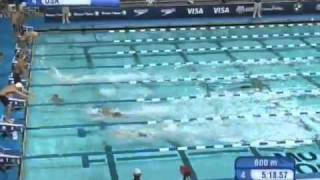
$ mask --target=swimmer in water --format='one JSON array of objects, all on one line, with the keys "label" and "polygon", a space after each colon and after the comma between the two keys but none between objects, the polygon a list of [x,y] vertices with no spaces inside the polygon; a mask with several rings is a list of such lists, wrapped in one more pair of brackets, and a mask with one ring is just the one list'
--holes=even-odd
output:
[{"label": "swimmer in water", "polygon": [[116,136],[120,138],[132,138],[130,139],[135,138],[151,138],[155,136],[155,132],[151,133],[153,132],[149,132],[135,131],[130,130],[128,131],[120,131],[116,133]]},{"label": "swimmer in water", "polygon": [[116,118],[124,117],[124,113],[123,115],[122,113],[117,111],[113,111],[112,109],[98,105],[91,109],[92,110],[88,113],[91,114],[92,116],[96,116],[100,117],[102,116],[105,117],[111,117],[109,116]]},{"label": "swimmer in water", "polygon": [[118,118],[123,116],[123,114],[119,112],[113,112],[111,109],[107,108],[101,108],[100,111],[100,113],[104,115],[105,116],[110,116]]},{"label": "swimmer in water", "polygon": [[62,105],[64,103],[64,99],[61,98],[57,95],[59,94],[55,94],[51,97],[51,101],[56,105]]},{"label": "swimmer in water", "polygon": [[265,89],[269,90],[269,91],[271,90],[269,86],[263,83],[261,80],[257,79],[251,79],[249,83],[241,85],[240,88],[241,89],[255,89],[255,90],[260,92],[264,90]]},{"label": "swimmer in water", "polygon": [[263,91],[261,90],[266,89],[270,91],[271,90],[269,86],[263,83],[261,80],[257,79],[252,79],[251,82],[252,87],[255,89],[257,90],[255,91]]}]

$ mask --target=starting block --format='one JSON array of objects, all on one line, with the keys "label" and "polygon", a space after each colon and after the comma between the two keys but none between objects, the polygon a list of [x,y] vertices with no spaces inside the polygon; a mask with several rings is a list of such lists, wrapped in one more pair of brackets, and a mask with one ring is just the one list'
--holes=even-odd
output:
[{"label": "starting block", "polygon": [[[3,135],[9,135],[12,139],[13,140],[18,140],[19,136],[18,132],[20,132],[22,133],[24,129],[24,125],[22,124],[17,124],[6,122],[4,120],[5,116],[3,116],[1,117],[2,121],[0,123],[0,133],[3,133]],[[12,122],[13,122],[16,120],[12,118],[12,119],[9,120]]]},{"label": "starting block", "polygon": [[32,26],[25,26],[24,24],[23,29],[25,32],[30,32],[34,31],[34,27]]},{"label": "starting block", "polygon": [[2,122],[0,122],[0,132],[15,132],[13,131],[19,132],[23,132],[24,128],[25,127],[21,124],[17,124]]},{"label": "starting block", "polygon": [[0,165],[19,165],[21,162],[21,157],[19,156],[4,154],[0,154]]},{"label": "starting block", "polygon": [[22,108],[26,106],[26,100],[22,99],[13,98],[9,98],[9,100],[12,105],[14,110],[17,110]]},{"label": "starting block", "polygon": [[[14,81],[13,74],[11,73],[8,79],[8,84],[14,84]],[[27,80],[25,79],[21,79],[21,83],[25,86],[23,87],[27,87],[28,83],[27,85]]]}]

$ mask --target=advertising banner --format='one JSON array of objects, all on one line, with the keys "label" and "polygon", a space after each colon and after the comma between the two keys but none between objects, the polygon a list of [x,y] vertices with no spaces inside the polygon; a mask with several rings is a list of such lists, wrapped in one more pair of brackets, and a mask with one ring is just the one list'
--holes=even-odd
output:
[{"label": "advertising banner", "polygon": [[[253,12],[253,4],[225,4],[223,5],[213,5],[191,6],[165,7],[154,7],[120,8],[116,10],[108,8],[100,7],[74,7],[70,8],[72,21],[85,20],[97,20],[120,19],[162,19],[175,18],[210,17],[231,17],[248,16],[252,16]],[[320,3],[314,2],[305,2],[301,3],[289,2],[277,2],[273,3],[263,3],[262,15],[291,15],[313,13],[318,13],[320,10]],[[47,21],[61,21],[61,8],[53,7],[52,6],[46,8],[45,16]],[[87,1],[89,0],[82,0]]]}]

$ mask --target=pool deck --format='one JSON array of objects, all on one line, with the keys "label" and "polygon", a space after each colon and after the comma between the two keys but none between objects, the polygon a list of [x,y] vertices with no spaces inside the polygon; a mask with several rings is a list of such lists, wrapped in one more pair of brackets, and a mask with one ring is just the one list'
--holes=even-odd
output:
[{"label": "pool deck", "polygon": [[[8,77],[11,72],[11,66],[12,58],[14,55],[14,50],[15,44],[13,31],[11,25],[11,24],[8,19],[0,19],[0,52],[3,52],[4,56],[4,58],[0,63],[0,87],[1,89],[7,85],[8,83]],[[1,137],[0,140],[0,147],[10,148],[16,150],[21,151],[21,146],[22,140],[17,140],[19,141],[7,139],[5,139]],[[9,170],[5,173],[5,172],[0,171],[0,179],[3,180],[17,180],[18,178],[18,172],[19,172],[18,168],[14,168]],[[4,109],[2,105],[0,107],[0,115],[2,115]],[[22,113],[18,113],[15,117],[17,118],[21,117]]]}]

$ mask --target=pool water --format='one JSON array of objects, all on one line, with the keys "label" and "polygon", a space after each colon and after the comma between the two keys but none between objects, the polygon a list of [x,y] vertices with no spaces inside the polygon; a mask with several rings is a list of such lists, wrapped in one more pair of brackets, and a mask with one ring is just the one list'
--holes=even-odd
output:
[{"label": "pool water", "polygon": [[[192,179],[203,180],[234,179],[234,160],[240,156],[289,156],[295,158],[297,165],[297,177],[319,177],[320,158],[318,138],[320,127],[320,88],[320,69],[319,56],[320,24],[314,23],[238,26],[157,28],[143,29],[125,29],[98,31],[43,32],[34,46],[30,89],[33,95],[29,100],[27,140],[25,148],[24,179],[29,180],[45,179],[50,180],[64,179],[91,180],[98,179],[102,180],[132,179],[133,168],[141,168],[145,180],[180,180],[179,165],[189,165],[193,171]],[[50,98],[57,93],[64,101],[63,105],[54,104]]]}]

